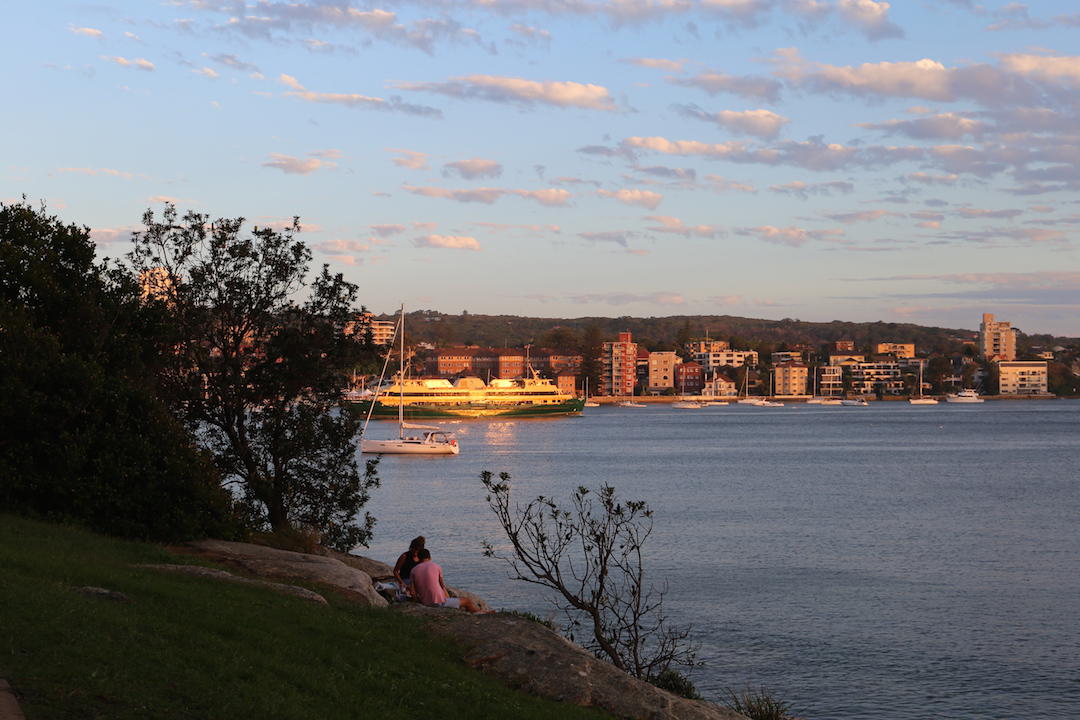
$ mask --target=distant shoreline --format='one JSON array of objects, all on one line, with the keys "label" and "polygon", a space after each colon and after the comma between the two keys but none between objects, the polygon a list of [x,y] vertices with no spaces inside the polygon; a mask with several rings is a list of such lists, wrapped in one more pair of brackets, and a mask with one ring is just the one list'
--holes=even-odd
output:
[{"label": "distant shoreline", "polygon": [[[633,396],[632,401],[645,404],[670,404],[681,401],[695,401],[736,403],[741,397],[706,397],[690,395],[676,396]],[[979,397],[987,401],[1048,400],[1080,399],[1080,396],[1034,395],[987,395]],[[789,402],[793,404],[804,404],[813,396],[750,396],[755,398],[772,401]],[[588,400],[597,402],[603,405],[617,404],[632,399],[626,396],[590,396]],[[861,399],[870,402],[906,402],[909,396],[888,396],[880,399],[874,396],[852,396],[852,399]],[[946,395],[926,395],[923,397],[936,399],[944,404]]]}]

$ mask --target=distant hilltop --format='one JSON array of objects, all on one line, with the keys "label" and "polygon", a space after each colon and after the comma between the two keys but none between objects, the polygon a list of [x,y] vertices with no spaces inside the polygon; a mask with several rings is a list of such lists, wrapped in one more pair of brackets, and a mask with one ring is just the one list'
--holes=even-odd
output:
[{"label": "distant hilltop", "polygon": [[[638,342],[650,347],[681,345],[687,340],[706,337],[733,341],[732,346],[749,347],[762,343],[773,346],[820,345],[851,339],[861,348],[884,342],[914,342],[922,352],[948,354],[978,340],[978,330],[923,326],[911,323],[875,322],[812,322],[789,318],[778,320],[748,318],[728,315],[699,315],[637,318],[632,316],[610,317],[546,318],[468,313],[448,314],[430,310],[407,312],[411,339],[440,346],[453,345],[500,347],[520,347],[529,343],[552,347],[579,345],[587,333],[599,339],[611,339],[621,332],[631,332]],[[1042,334],[1028,335],[1019,332],[1023,344],[1036,346],[1079,345],[1080,339]],[[391,319],[393,315],[381,315],[380,319]]]}]

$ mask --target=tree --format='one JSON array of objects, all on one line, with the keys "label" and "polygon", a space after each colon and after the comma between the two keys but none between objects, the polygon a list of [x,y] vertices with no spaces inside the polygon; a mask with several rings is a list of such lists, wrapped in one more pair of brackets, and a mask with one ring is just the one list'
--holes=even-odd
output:
[{"label": "tree", "polygon": [[524,507],[512,504],[510,474],[500,473],[497,479],[486,470],[480,477],[488,493],[487,500],[512,547],[513,556],[498,556],[492,544],[485,544],[485,554],[508,561],[516,579],[546,587],[559,593],[557,603],[567,615],[572,639],[574,628],[584,627],[588,636],[582,645],[635,677],[653,680],[674,667],[695,667],[697,646],[692,640],[690,628],[669,625],[663,611],[664,591],[645,583],[643,548],[652,531],[652,512],[644,501],[620,501],[612,486],[604,485],[595,493],[581,486],[572,495],[569,509],[563,509],[550,498],[539,496]]},{"label": "tree", "polygon": [[357,287],[324,267],[310,282],[306,300],[300,305],[293,299],[306,284],[311,251],[293,236],[300,228],[298,219],[285,231],[256,227],[245,237],[242,218],[210,221],[207,216],[189,212],[181,220],[169,205],[158,222],[151,210],[142,218],[147,229],[135,235],[130,261],[149,285],[148,292],[168,312],[173,332],[162,377],[168,401],[212,453],[226,485],[238,492],[250,526],[286,530],[298,524],[319,530],[323,543],[344,550],[369,541],[374,521],[370,515],[356,519],[378,481],[373,461],[361,476],[355,455],[360,421],[341,404],[348,373],[363,352],[363,338],[343,333],[346,323],[353,315]]},{"label": "tree", "polygon": [[88,228],[69,225],[25,203],[0,206],[0,398],[0,507],[61,520],[74,520],[102,532],[143,539],[170,541],[210,535],[229,536],[236,533],[229,494],[222,490],[215,467],[156,396],[155,365],[162,325],[155,309],[141,302],[137,283],[132,275],[98,260]]}]

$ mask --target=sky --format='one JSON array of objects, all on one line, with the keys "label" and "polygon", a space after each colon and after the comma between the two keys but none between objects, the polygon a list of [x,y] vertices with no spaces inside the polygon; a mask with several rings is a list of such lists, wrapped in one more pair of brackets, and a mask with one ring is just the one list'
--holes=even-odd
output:
[{"label": "sky", "polygon": [[987,311],[1029,333],[1080,334],[1080,5],[1072,0],[1021,3],[966,0],[375,0],[49,2],[20,0],[5,7],[5,103],[0,112],[0,202],[43,202],[62,219],[88,226],[104,255],[122,257],[147,208],[160,214],[165,202],[214,217],[245,217],[251,225],[284,227],[297,215],[315,259],[360,285],[360,301],[376,312],[412,309],[554,317],[725,314],[780,319],[908,322],[974,329]]}]

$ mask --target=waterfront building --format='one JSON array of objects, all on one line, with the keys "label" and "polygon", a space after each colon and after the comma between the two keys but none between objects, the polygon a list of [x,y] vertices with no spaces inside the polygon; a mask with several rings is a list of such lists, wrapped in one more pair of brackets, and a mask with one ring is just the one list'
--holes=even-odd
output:
[{"label": "waterfront building", "polygon": [[675,366],[682,362],[675,351],[655,351],[648,354],[647,361],[648,376],[647,387],[650,392],[660,392],[676,387],[675,378]]},{"label": "waterfront building", "polygon": [[704,387],[704,368],[698,363],[691,361],[690,362],[680,363],[675,366],[675,386],[681,394],[696,394],[701,392]]},{"label": "waterfront building", "polygon": [[999,371],[999,395],[1045,395],[1048,391],[1048,367],[1046,361],[1001,361],[997,363]]},{"label": "waterfront building", "polygon": [[794,362],[787,362],[774,366],[773,371],[773,395],[780,396],[802,396],[807,395],[808,375],[808,369],[805,364]]},{"label": "waterfront building", "polygon": [[366,311],[357,315],[354,320],[346,323],[344,330],[345,335],[359,334],[362,338],[370,329],[373,344],[387,346],[393,342],[397,323],[393,321],[385,321],[375,320],[373,313]]},{"label": "waterfront building", "polygon": [[736,383],[729,377],[721,373],[715,373],[705,380],[702,391],[702,395],[721,398],[726,397],[735,397],[738,393]]},{"label": "waterfront building", "polygon": [[694,355],[702,353],[719,352],[723,352],[730,349],[730,342],[722,340],[707,339],[703,340],[695,340],[687,343],[683,346],[689,354]]},{"label": "waterfront building", "polygon": [[866,356],[862,354],[857,354],[846,352],[841,353],[831,353],[829,356],[829,365],[847,366],[866,361]]},{"label": "waterfront building", "polygon": [[1016,361],[1016,330],[1011,327],[1011,322],[1005,321],[995,321],[995,316],[990,313],[983,313],[979,331],[979,353],[982,358],[993,361]]},{"label": "waterfront building", "polygon": [[836,340],[834,344],[834,348],[836,352],[841,352],[853,353],[856,349],[854,340],[846,339]]},{"label": "waterfront building", "polygon": [[891,355],[897,358],[914,358],[916,353],[915,343],[904,343],[884,342],[882,343],[877,343],[875,347],[874,354],[879,355]]},{"label": "waterfront building", "polygon": [[824,397],[839,397],[843,396],[843,368],[839,365],[827,365],[818,367],[818,382],[817,395]]},{"label": "waterfront building", "polygon": [[852,392],[860,394],[873,394],[879,392],[883,394],[896,395],[902,394],[904,390],[904,384],[900,364],[894,361],[877,360],[869,362],[857,362],[850,366]]},{"label": "waterfront building", "polygon": [[631,332],[619,333],[617,341],[603,343],[601,357],[601,383],[600,392],[605,395],[618,396],[628,396],[632,394],[636,379],[636,367],[638,352],[638,345],[632,341]]},{"label": "waterfront building", "polygon": [[721,350],[698,353],[694,354],[693,359],[708,370],[726,366],[735,367],[742,367],[743,365],[754,366],[758,365],[758,352],[749,350]]},{"label": "waterfront building", "polygon": [[804,358],[802,351],[777,351],[771,353],[770,360],[774,365],[789,362],[802,362]]},{"label": "waterfront building", "polygon": [[429,373],[433,370],[436,375],[448,377],[474,373],[474,359],[479,351],[477,348],[455,347],[451,348],[444,348],[437,351],[434,357],[434,368],[429,362]]}]

